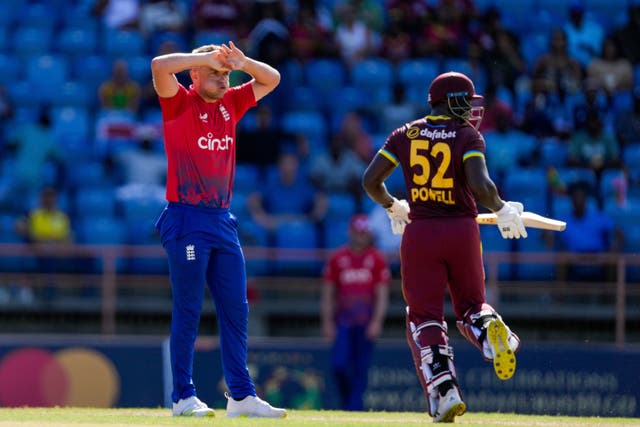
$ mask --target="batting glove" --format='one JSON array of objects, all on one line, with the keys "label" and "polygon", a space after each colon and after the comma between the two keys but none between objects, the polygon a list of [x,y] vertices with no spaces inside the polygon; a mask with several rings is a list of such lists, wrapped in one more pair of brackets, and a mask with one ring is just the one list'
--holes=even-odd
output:
[{"label": "batting glove", "polygon": [[497,216],[497,225],[503,238],[508,239],[517,238],[527,238],[527,233],[521,218],[521,215],[523,211],[523,204],[518,202],[513,202],[509,201],[504,203],[503,207],[499,211],[495,212]]},{"label": "batting glove", "polygon": [[399,235],[403,234],[406,225],[411,222],[408,216],[410,210],[407,200],[399,200],[394,197],[392,205],[386,209],[387,214],[390,220],[393,234]]}]

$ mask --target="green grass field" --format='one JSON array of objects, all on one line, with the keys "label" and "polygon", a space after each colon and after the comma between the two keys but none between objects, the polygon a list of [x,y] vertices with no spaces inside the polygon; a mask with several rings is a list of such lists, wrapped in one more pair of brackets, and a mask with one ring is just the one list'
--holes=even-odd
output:
[{"label": "green grass field", "polygon": [[[123,409],[59,408],[0,408],[0,427],[14,426],[19,427],[39,427],[58,426],[81,427],[114,426],[252,426],[269,427],[275,426],[284,427],[298,426],[309,427],[323,426],[350,427],[409,426],[431,424],[431,418],[421,413],[377,412],[308,411],[291,410],[287,418],[278,420],[258,419],[228,419],[224,417],[224,410],[216,410],[216,418],[196,419],[170,417],[170,410],[145,408]],[[602,426],[640,426],[640,419],[538,416],[507,414],[468,413],[456,419],[457,424],[468,426],[508,426],[545,427]]]}]

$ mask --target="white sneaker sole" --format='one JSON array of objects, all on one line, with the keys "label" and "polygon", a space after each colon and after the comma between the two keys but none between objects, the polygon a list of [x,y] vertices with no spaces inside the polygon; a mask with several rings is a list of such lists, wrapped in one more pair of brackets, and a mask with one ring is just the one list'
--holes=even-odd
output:
[{"label": "white sneaker sole", "polygon": [[507,327],[501,319],[496,319],[491,321],[487,327],[487,337],[494,351],[493,364],[495,373],[500,380],[508,380],[514,375],[516,367],[516,360],[515,355],[508,344],[509,333]]},{"label": "white sneaker sole", "polygon": [[263,418],[278,419],[282,419],[287,417],[287,413],[285,412],[284,414],[277,416],[265,416],[259,415],[239,414],[231,414],[227,413],[226,416],[228,418]]}]

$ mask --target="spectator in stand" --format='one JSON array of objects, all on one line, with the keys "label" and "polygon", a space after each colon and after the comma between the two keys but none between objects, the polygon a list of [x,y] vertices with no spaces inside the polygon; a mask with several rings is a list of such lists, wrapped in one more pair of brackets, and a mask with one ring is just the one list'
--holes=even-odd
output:
[{"label": "spectator in stand", "polygon": [[130,30],[137,29],[140,11],[140,0],[95,0],[92,7],[92,11],[93,15],[101,18],[106,28],[120,30]]},{"label": "spectator in stand", "polygon": [[422,29],[415,44],[417,56],[462,57],[465,53],[465,47],[463,41],[468,34],[469,30],[467,25],[475,12],[475,6],[471,0],[439,0],[437,6],[431,9],[429,14],[426,15],[421,26]]},{"label": "spectator in stand", "polygon": [[6,149],[5,145],[6,143],[7,129],[6,124],[12,119],[14,110],[13,105],[7,94],[6,87],[0,83],[0,154],[4,158],[4,153]]},{"label": "spectator in stand", "polygon": [[187,16],[187,12],[184,7],[184,4],[175,0],[146,0],[142,6],[140,12],[139,27],[141,32],[148,38],[160,33],[166,32],[179,33],[186,30],[188,26]]},{"label": "spectator in stand", "polygon": [[406,28],[403,22],[394,19],[390,21],[387,31],[385,31],[382,37],[382,42],[380,55],[396,65],[411,57],[413,48],[412,41],[412,35]]},{"label": "spectator in stand", "polygon": [[360,184],[361,177],[366,165],[347,147],[345,143],[339,135],[333,135],[330,140],[329,150],[315,157],[311,160],[310,171],[310,177],[311,181],[317,189],[326,193],[346,193],[352,195],[354,199],[359,203],[362,195]]},{"label": "spectator in stand", "polygon": [[483,133],[495,130],[498,125],[497,123],[499,118],[508,120],[510,125],[514,119],[513,116],[514,115],[512,107],[506,102],[496,97],[496,86],[490,85],[486,90],[484,96],[484,114],[483,119],[479,127],[479,131]]},{"label": "spectator in stand", "polygon": [[598,177],[605,168],[620,166],[620,150],[617,141],[611,136],[603,132],[603,126],[602,119],[597,113],[592,111],[586,118],[586,130],[577,132],[573,135],[570,140],[568,159],[570,166],[584,167],[592,169]]},{"label": "spectator in stand", "polygon": [[243,7],[243,3],[238,0],[194,0],[192,8],[192,20],[196,31],[214,31],[229,34],[229,38],[233,38],[244,33],[243,29],[247,11]]},{"label": "spectator in stand", "polygon": [[263,2],[256,2],[252,4],[249,16],[249,21],[253,23],[251,32],[249,33],[247,41],[249,50],[253,56],[260,60],[275,66],[282,64],[291,57],[291,38],[286,21],[284,7],[282,2],[274,0],[268,0]]},{"label": "spectator in stand", "polygon": [[165,157],[162,151],[156,147],[156,143],[161,144],[161,135],[158,134],[158,130],[150,125],[139,125],[136,130],[137,146],[129,149],[125,149],[115,154],[115,165],[119,170],[125,186],[139,186],[144,188],[143,192],[148,194],[152,192],[161,193],[164,199],[164,189],[166,181],[167,171],[167,166]]},{"label": "spectator in stand", "polygon": [[592,111],[602,118],[605,126],[613,125],[613,117],[611,113],[612,108],[610,100],[606,96],[600,84],[594,79],[586,78],[583,83],[584,101],[574,106],[573,113],[573,131],[585,130],[587,125],[587,119]]},{"label": "spectator in stand", "polygon": [[307,1],[300,4],[295,21],[290,25],[291,45],[292,53],[295,58],[302,63],[314,58],[327,56],[331,55],[334,49],[332,37],[330,29],[324,26],[317,15],[318,11],[313,1]]},{"label": "spectator in stand", "polygon": [[532,94],[530,100],[525,104],[524,109],[521,126],[522,130],[541,139],[548,137],[568,135],[569,119],[565,106],[560,100],[558,95],[553,91],[551,83],[545,79],[532,80]]},{"label": "spectator in stand", "polygon": [[470,42],[470,48],[475,45],[479,49],[482,62],[486,65],[489,79],[489,85],[507,87],[515,97],[516,94],[516,82],[527,75],[527,65],[519,49],[519,41],[516,35],[504,28],[502,24],[500,10],[495,7],[490,7],[480,18],[478,28],[472,36]]},{"label": "spectator in stand", "polygon": [[633,143],[640,143],[640,87],[636,87],[632,92],[633,100],[632,108],[621,112],[615,119],[615,133],[619,144],[623,147]]},{"label": "spectator in stand", "polygon": [[53,162],[60,172],[62,170],[63,160],[58,141],[53,134],[51,120],[48,109],[43,107],[36,122],[26,122],[20,125],[8,135],[8,140],[5,148],[9,158],[13,158],[13,166],[10,173],[10,184],[0,196],[3,208],[14,213],[23,212],[28,208],[27,203],[29,196],[35,195],[40,189],[42,184],[44,166],[49,162]]},{"label": "spectator in stand", "polygon": [[100,85],[99,90],[99,95],[100,105],[103,110],[110,111],[126,111],[134,116],[138,114],[141,97],[141,89],[139,84],[129,76],[127,62],[121,58],[113,62],[111,77]]},{"label": "spectator in stand", "polygon": [[[624,236],[611,219],[605,212],[597,209],[589,208],[588,199],[593,192],[588,183],[580,181],[569,185],[568,189],[571,200],[571,212],[565,217],[558,215],[559,219],[566,221],[567,225],[566,230],[562,233],[550,236],[551,241],[557,237],[560,250],[581,253],[615,253],[620,251],[622,247]],[[589,281],[602,281],[613,278],[608,273],[604,265],[582,265],[565,265],[566,271],[561,271],[560,275],[570,280]]]},{"label": "spectator in stand", "polygon": [[640,43],[637,42],[640,40],[640,3],[630,1],[628,4],[628,19],[626,24],[614,32],[614,37],[618,42],[621,49],[622,56],[630,60],[633,65],[640,64]]},{"label": "spectator in stand", "polygon": [[374,156],[374,148],[372,139],[364,124],[362,114],[356,111],[349,111],[343,118],[339,131],[339,136],[344,142],[356,155],[360,160],[366,163]]},{"label": "spectator in stand", "polygon": [[290,150],[283,149],[278,158],[277,173],[267,177],[265,184],[247,197],[247,205],[254,221],[270,232],[275,231],[282,223],[298,220],[308,220],[320,226],[327,212],[328,202],[325,194],[315,190],[308,177],[300,168],[300,162],[298,156]]},{"label": "spectator in stand", "polygon": [[322,327],[324,336],[333,343],[332,356],[332,366],[340,397],[341,408],[345,410],[364,410],[363,399],[367,384],[368,371],[371,363],[375,341],[381,334],[388,304],[389,295],[390,270],[382,253],[375,247],[372,232],[366,215],[358,214],[351,218],[349,226],[349,239],[348,244],[336,250],[326,264],[323,274],[324,283],[322,293]]},{"label": "spectator in stand", "polygon": [[352,4],[348,3],[339,9],[336,18],[337,24],[334,35],[340,56],[345,63],[350,66],[372,54],[376,51],[376,38],[372,29],[370,29],[364,21],[358,18],[356,9]]},{"label": "spectator in stand", "polygon": [[[36,208],[31,209],[27,214],[16,222],[16,231],[32,244],[51,244],[60,245],[72,242],[72,232],[70,219],[66,212],[58,207],[57,199],[58,193],[54,187],[45,187],[40,191],[39,204]],[[36,258],[38,273],[54,273],[67,267],[67,260],[63,258],[52,257],[44,253]],[[45,288],[42,296],[45,301],[50,301],[55,294],[55,289],[50,285]],[[19,297],[24,300],[29,300],[33,298],[32,291],[28,288],[22,288],[19,292]]]},{"label": "spectator in stand", "polygon": [[576,59],[583,69],[587,67],[593,58],[600,56],[604,31],[600,24],[586,17],[585,10],[584,0],[571,0],[569,7],[569,21],[563,26],[567,37],[567,50],[570,56]]},{"label": "spectator in stand", "polygon": [[561,30],[554,30],[551,35],[549,51],[538,58],[534,66],[532,78],[536,84],[559,97],[560,101],[564,102],[565,97],[579,93],[582,87],[582,69],[580,64],[569,52],[567,48],[567,37],[565,32]]},{"label": "spectator in stand", "polygon": [[384,105],[380,108],[379,115],[379,129],[383,132],[390,132],[397,127],[397,124],[406,121],[411,117],[415,117],[418,113],[418,106],[406,100],[406,90],[404,85],[400,82],[395,82],[393,86],[393,94],[392,102]]},{"label": "spectator in stand", "polygon": [[620,50],[615,39],[608,37],[604,39],[602,46],[602,56],[593,58],[586,69],[587,78],[592,79],[602,88],[605,90],[608,96],[612,96],[621,91],[630,91],[633,86],[633,67],[630,61],[626,58],[620,56]]},{"label": "spectator in stand", "polygon": [[363,22],[378,39],[385,29],[386,23],[386,15],[383,3],[377,0],[337,0],[334,6],[334,10],[336,10],[339,16],[345,6],[351,7],[354,11],[357,20]]},{"label": "spectator in stand", "polygon": [[237,145],[236,150],[237,163],[247,163],[259,166],[264,174],[266,168],[277,163],[279,153],[283,147],[296,146],[298,141],[298,137],[283,131],[274,124],[273,113],[270,107],[263,103],[256,106],[256,125],[255,129],[247,130],[239,130],[238,139],[247,142]]}]

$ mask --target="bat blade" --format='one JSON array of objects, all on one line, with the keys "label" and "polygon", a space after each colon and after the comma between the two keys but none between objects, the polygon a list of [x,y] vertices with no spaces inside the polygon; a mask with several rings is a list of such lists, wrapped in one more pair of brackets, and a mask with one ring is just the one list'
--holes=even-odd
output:
[{"label": "bat blade", "polygon": [[[543,216],[529,211],[524,211],[521,216],[525,227],[529,227],[554,231],[563,231],[566,227],[566,222]],[[479,225],[493,225],[497,224],[497,216],[491,212],[486,214],[480,214],[475,218]]]}]

